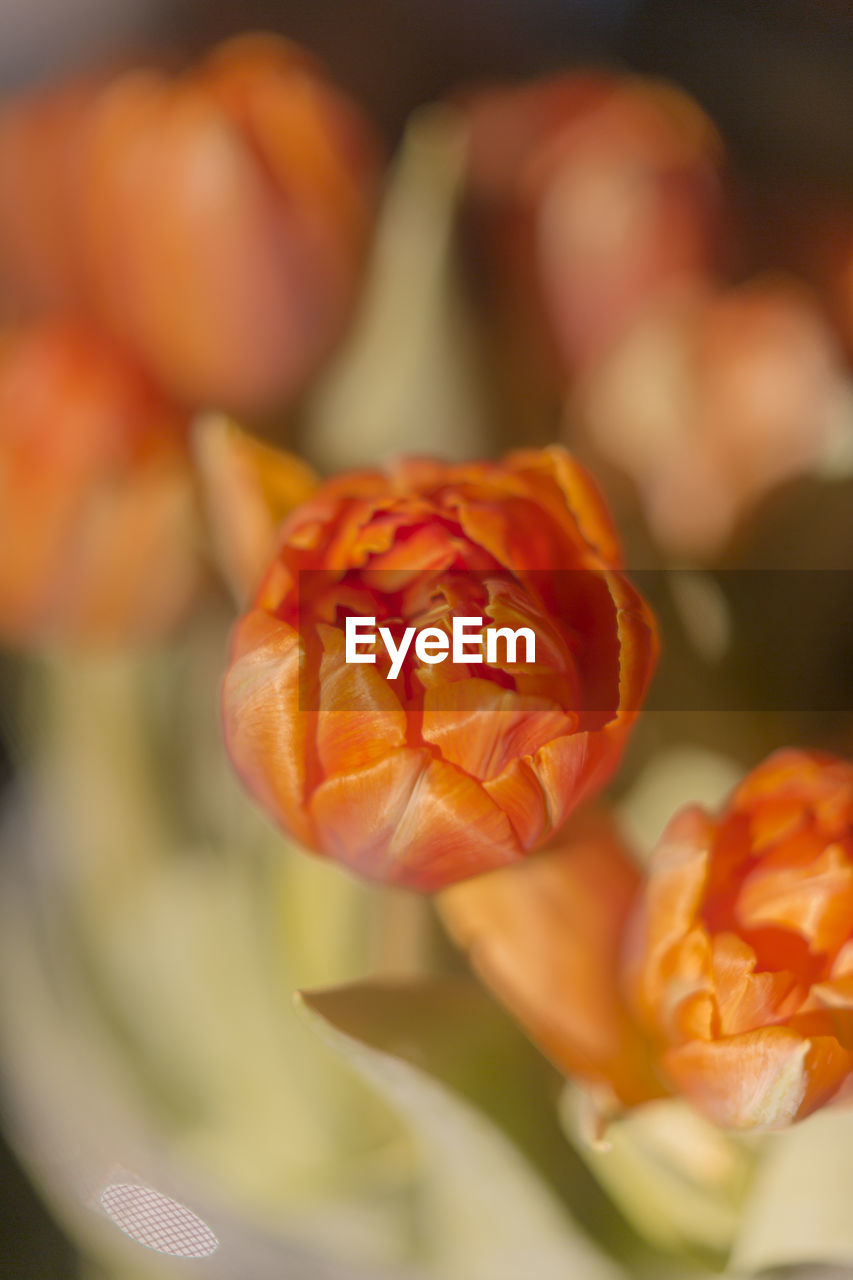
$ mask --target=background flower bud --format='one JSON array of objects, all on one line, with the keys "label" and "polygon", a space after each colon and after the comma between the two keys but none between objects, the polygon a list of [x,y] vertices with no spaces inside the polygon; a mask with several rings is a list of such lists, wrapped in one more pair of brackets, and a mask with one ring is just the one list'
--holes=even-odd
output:
[{"label": "background flower bud", "polygon": [[199,533],[183,416],[165,404],[144,376],[111,345],[82,326],[58,322],[5,333],[0,340],[0,636],[7,645],[64,643],[107,644],[143,641],[161,636],[176,622],[194,595],[200,576]]},{"label": "background flower bud", "polygon": [[759,278],[735,289],[677,301],[650,311],[618,341],[580,387],[573,403],[576,421],[598,456],[632,478],[650,528],[661,546],[677,554],[713,557],[728,544],[737,528],[766,493],[815,468],[843,418],[846,386],[837,342],[807,289],[792,280]]},{"label": "background flower bud", "polygon": [[[518,859],[557,832],[581,798],[603,785],[617,764],[657,656],[654,625],[647,608],[621,572],[617,540],[607,512],[586,473],[561,449],[511,454],[503,463],[450,465],[424,460],[399,463],[387,472],[353,473],[330,481],[283,522],[277,554],[252,609],[237,626],[224,692],[226,732],[231,758],[249,790],[283,827],[304,844],[374,878],[428,891]],[[450,661],[427,666],[411,651],[397,679],[387,679],[391,659],[379,649],[375,666],[345,662],[344,629],[347,614],[374,618],[399,632],[407,625],[451,630],[453,617],[483,617],[489,625],[530,626],[537,638],[536,661],[528,666],[521,646],[516,662],[495,667]]]},{"label": "background flower bud", "polygon": [[[376,146],[358,109],[331,86],[308,55],[275,37],[253,36],[228,41],[178,77],[149,68],[11,103],[0,117],[0,259],[9,260],[7,274],[23,306],[69,296],[129,347],[172,395],[188,403],[254,410],[295,393],[339,335],[352,302],[370,225],[377,173]],[[29,158],[25,168],[16,163],[23,149]]]}]

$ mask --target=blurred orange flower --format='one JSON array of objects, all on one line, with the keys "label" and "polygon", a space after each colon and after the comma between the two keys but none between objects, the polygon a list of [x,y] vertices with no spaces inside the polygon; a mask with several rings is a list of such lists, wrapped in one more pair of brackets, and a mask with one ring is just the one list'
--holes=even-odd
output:
[{"label": "blurred orange flower", "polygon": [[250,409],[261,407],[296,392],[339,335],[352,302],[366,245],[377,186],[377,149],[358,109],[329,83],[306,53],[273,36],[247,36],[227,42],[180,77],[149,68],[103,77],[8,103],[0,115],[0,261],[5,279],[23,307],[63,303],[93,316],[129,347],[172,395],[190,404]]},{"label": "blurred orange flower", "polygon": [[797,283],[771,277],[755,279],[737,288],[651,309],[613,348],[578,389],[571,406],[573,426],[581,427],[599,456],[632,478],[649,524],[659,543],[674,553],[705,557],[717,555],[755,505],[767,492],[815,467],[841,415],[847,392],[838,345],[808,291]]},{"label": "blurred orange flower", "polygon": [[[450,465],[424,460],[400,462],[388,471],[347,474],[325,484],[283,523],[278,551],[252,609],[237,627],[224,693],[227,740],[233,762],[249,790],[289,833],[307,846],[374,878],[428,891],[520,858],[559,829],[581,798],[604,784],[617,764],[657,657],[654,624],[643,602],[620,571],[620,552],[609,516],[589,477],[564,450],[511,454],[504,462]],[[528,664],[524,650],[492,666],[457,660],[431,665],[410,650],[393,680],[386,651],[375,648],[376,665],[347,663],[344,636],[346,616],[374,618],[401,643],[405,628],[429,626],[449,636],[455,617],[477,617],[494,626],[529,626],[536,636],[536,660]]]},{"label": "blurred orange flower", "polygon": [[183,416],[165,404],[143,375],[108,343],[82,326],[58,322],[7,332],[0,337],[0,639],[10,645],[65,643],[105,644],[151,640],[164,634],[187,608],[201,575],[198,522]]},{"label": "blurred orange flower", "polygon": [[706,278],[719,254],[722,214],[722,144],[714,128],[697,103],[672,86],[648,80],[587,72],[558,76],[525,86],[484,92],[468,103],[470,188],[473,211],[489,232],[493,253],[508,272],[510,295],[536,296],[563,371],[575,372],[593,364],[633,319],[655,299]]},{"label": "blurred orange flower", "polygon": [[741,1129],[782,1128],[832,1099],[853,1071],[853,766],[827,756],[790,750],[775,754],[746,777],[718,818],[694,806],[680,811],[665,830],[644,879],[634,871],[617,837],[599,818],[572,833],[560,849],[451,889],[440,899],[445,919],[483,977],[559,1067],[591,1082],[594,1091],[630,1106],[664,1094],[680,1094],[718,1125]]}]

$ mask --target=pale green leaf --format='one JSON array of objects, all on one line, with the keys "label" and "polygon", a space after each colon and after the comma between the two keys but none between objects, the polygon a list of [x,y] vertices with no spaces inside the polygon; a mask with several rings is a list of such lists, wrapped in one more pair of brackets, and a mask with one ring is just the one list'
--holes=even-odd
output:
[{"label": "pale green leaf", "polygon": [[[433,1272],[460,1280],[515,1280],[529,1276],[544,1280],[608,1280],[620,1274],[615,1266],[584,1236],[552,1189],[499,1123],[497,1114],[510,1098],[524,1105],[527,1100],[519,1089],[517,1044],[525,1044],[487,998],[471,983],[434,982],[407,985],[365,984],[301,996],[310,1017],[322,1037],[409,1122],[422,1165],[418,1209],[422,1223],[423,1260]],[[532,1076],[527,1085],[538,1089]]]}]

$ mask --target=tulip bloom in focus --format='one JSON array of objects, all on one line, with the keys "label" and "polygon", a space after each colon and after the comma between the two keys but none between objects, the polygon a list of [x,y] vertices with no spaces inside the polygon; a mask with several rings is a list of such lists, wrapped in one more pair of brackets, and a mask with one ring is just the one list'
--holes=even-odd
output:
[{"label": "tulip bloom in focus", "polygon": [[183,416],[166,404],[141,373],[110,345],[83,327],[61,322],[8,332],[0,338],[0,642],[16,646],[74,642],[97,645],[149,640],[164,635],[186,609],[198,586],[200,571],[198,522]]},{"label": "tulip bloom in focus", "polygon": [[564,373],[591,366],[636,316],[658,297],[706,278],[717,257],[720,235],[722,146],[713,126],[696,102],[670,86],[632,78],[587,73],[559,76],[530,86],[485,92],[468,104],[471,211],[490,233],[493,253],[509,273],[510,296],[538,296],[552,341]]},{"label": "tulip bloom in focus", "polygon": [[658,844],[644,882],[633,872],[613,835],[596,836],[597,860],[580,839],[509,872],[499,872],[454,888],[443,897],[444,917],[482,975],[557,1064],[626,1106],[664,1094],[679,1094],[720,1126],[742,1129],[782,1128],[831,1100],[853,1071],[853,766],[827,756],[790,750],[777,753],[746,777],[718,818],[692,806],[676,814]]},{"label": "tulip bloom in focus", "polygon": [[352,303],[366,244],[376,192],[377,158],[373,139],[358,109],[328,82],[307,54],[275,37],[251,36],[228,41],[183,75],[173,76],[149,67],[12,100],[0,113],[0,268],[5,286],[22,309],[62,305],[89,314],[130,348],[170,394],[186,403],[257,409],[296,392],[340,334]]},{"label": "tulip bloom in focus", "polygon": [[[581,798],[604,784],[615,767],[648,683],[656,654],[654,625],[645,605],[618,568],[621,557],[610,518],[588,476],[564,450],[512,454],[502,463],[449,465],[427,460],[402,461],[388,471],[347,474],[329,482],[283,522],[277,554],[251,610],[237,626],[224,692],[226,732],[231,758],[251,793],[292,836],[311,849],[341,861],[366,876],[427,891],[519,859],[557,832]],[[406,626],[437,628],[450,635],[454,617],[481,617],[488,626],[530,627],[536,635],[536,661],[526,665],[524,647],[499,667],[462,662],[425,663],[410,649],[397,679],[387,679],[390,663],[385,647],[377,647],[375,665],[345,662],[345,617],[374,618],[399,637]]]}]

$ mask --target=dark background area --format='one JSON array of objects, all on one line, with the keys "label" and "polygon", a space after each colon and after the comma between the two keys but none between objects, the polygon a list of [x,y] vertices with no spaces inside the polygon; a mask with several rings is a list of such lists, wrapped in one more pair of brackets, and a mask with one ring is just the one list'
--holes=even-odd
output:
[{"label": "dark background area", "polygon": [[[412,108],[473,81],[525,77],[584,62],[613,64],[667,77],[691,91],[718,122],[742,174],[771,189],[832,187],[853,192],[853,5],[848,0],[643,0],[358,0],[86,0],[13,0],[0,19],[0,83],[8,89],[140,47],[192,52],[232,32],[260,27],[279,31],[316,50],[342,84],[363,101],[393,144]],[[0,1142],[0,1280],[69,1280],[77,1274],[73,1253],[38,1202],[6,1146]]]}]

